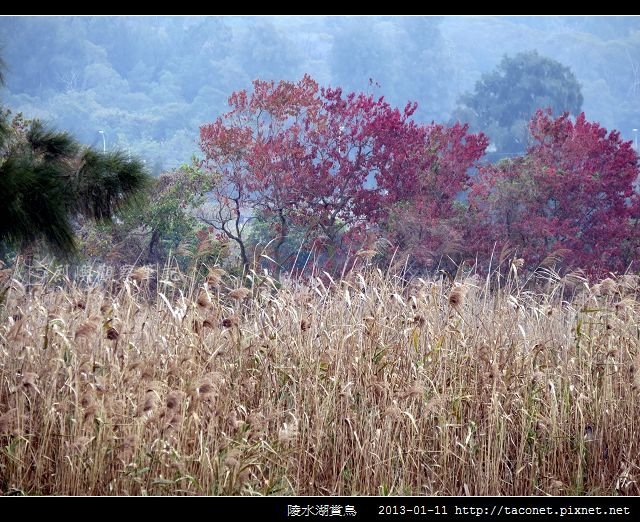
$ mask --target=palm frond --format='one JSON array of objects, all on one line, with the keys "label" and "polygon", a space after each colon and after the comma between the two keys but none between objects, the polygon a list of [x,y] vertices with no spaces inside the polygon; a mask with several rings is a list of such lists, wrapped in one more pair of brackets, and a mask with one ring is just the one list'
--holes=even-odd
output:
[{"label": "palm frond", "polygon": [[27,134],[27,140],[30,145],[36,154],[43,154],[46,160],[51,160],[68,158],[76,154],[79,148],[78,144],[75,140],[69,133],[56,131],[49,129],[41,122],[36,120],[32,124]]},{"label": "palm frond", "polygon": [[88,217],[95,219],[106,219],[112,216],[114,212],[135,200],[147,189],[150,183],[150,178],[145,171],[143,163],[136,158],[130,159],[122,152],[99,153],[92,149],[87,149],[83,154],[80,168],[76,177],[76,210]]},{"label": "palm frond", "polygon": [[100,220],[112,217],[114,213],[144,195],[151,182],[140,160],[128,158],[123,152],[99,153],[92,149],[83,149],[69,133],[54,131],[38,121],[33,122],[25,133],[15,132],[8,120],[8,111],[0,113],[0,245],[22,248],[42,239],[58,257],[67,257],[76,253],[76,245],[71,221],[80,213],[90,218]]},{"label": "palm frond", "polygon": [[75,252],[75,242],[68,212],[68,198],[61,167],[52,163],[35,164],[25,157],[9,157],[0,166],[0,241],[20,248],[42,238],[59,256]]},{"label": "palm frond", "polygon": [[6,140],[9,135],[10,129],[9,125],[7,121],[7,116],[0,107],[0,155],[2,154],[2,150],[4,146]]}]

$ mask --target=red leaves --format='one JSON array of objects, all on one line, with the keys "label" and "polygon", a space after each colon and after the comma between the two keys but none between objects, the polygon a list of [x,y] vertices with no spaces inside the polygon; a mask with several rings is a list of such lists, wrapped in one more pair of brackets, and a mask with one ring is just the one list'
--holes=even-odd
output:
[{"label": "red leaves", "polygon": [[451,127],[433,124],[427,127],[413,127],[413,139],[404,138],[403,161],[399,162],[395,171],[386,173],[377,179],[386,192],[386,201],[392,210],[386,225],[388,238],[404,252],[411,254],[413,264],[423,268],[428,268],[439,262],[443,257],[460,258],[464,250],[463,234],[460,212],[460,203],[456,204],[456,198],[467,186],[469,180],[468,172],[482,156],[488,144],[487,138],[483,134],[473,135],[467,134],[468,126],[457,124]]},{"label": "red leaves", "polygon": [[[200,138],[207,165],[221,173],[223,178],[219,195],[242,199],[240,206],[267,220],[273,237],[283,239],[290,225],[303,227],[305,237],[334,249],[342,241],[359,241],[365,229],[373,225],[394,241],[400,241],[404,235],[402,219],[409,219],[421,226],[434,227],[437,221],[448,220],[452,217],[456,194],[465,188],[468,180],[467,171],[483,153],[488,141],[481,135],[468,135],[466,126],[419,125],[411,119],[418,105],[409,102],[402,111],[389,105],[384,99],[361,93],[344,94],[340,88],[320,88],[308,75],[297,83],[254,81],[251,94],[244,91],[232,94],[229,101],[232,110],[213,123],[201,127]],[[406,245],[411,248],[424,248],[434,236],[446,236],[440,224],[437,234],[422,234]],[[276,240],[274,249],[279,249],[282,242]],[[396,220],[389,220],[390,212],[396,215]]]},{"label": "red leaves", "polygon": [[533,268],[552,252],[563,248],[565,266],[583,268],[595,275],[613,271],[623,272],[634,260],[639,238],[634,221],[638,208],[638,199],[632,186],[638,176],[637,157],[629,142],[622,142],[617,131],[608,132],[594,122],[588,122],[582,112],[573,123],[567,114],[554,119],[546,112],[538,111],[529,124],[534,142],[526,156],[482,169],[468,198],[475,213],[469,231],[478,242],[479,249],[487,252],[508,242]]},{"label": "red leaves", "polygon": [[[635,223],[640,207],[633,185],[638,176],[637,157],[630,144],[621,141],[618,132],[608,132],[581,114],[573,122],[567,114],[555,119],[540,110],[529,123],[533,144],[525,156],[480,168],[477,178],[471,184],[468,172],[482,156],[489,142],[483,134],[469,134],[467,125],[420,125],[411,119],[417,105],[410,103],[402,110],[390,106],[384,99],[361,93],[344,94],[340,88],[321,88],[307,75],[297,83],[254,81],[252,93],[236,92],[229,99],[231,111],[212,123],[201,127],[200,140],[207,167],[220,173],[223,180],[214,192],[223,211],[216,213],[221,223],[211,223],[234,241],[241,241],[245,218],[259,216],[266,224],[273,240],[271,256],[281,264],[280,250],[292,228],[308,244],[322,245],[333,252],[345,245],[356,251],[371,233],[381,234],[423,267],[429,267],[447,258],[458,261],[481,254],[487,257],[507,244],[533,268],[554,252],[563,251],[566,265],[600,273],[612,270],[622,271],[635,259],[640,239]],[[468,207],[459,195],[471,185]]]}]

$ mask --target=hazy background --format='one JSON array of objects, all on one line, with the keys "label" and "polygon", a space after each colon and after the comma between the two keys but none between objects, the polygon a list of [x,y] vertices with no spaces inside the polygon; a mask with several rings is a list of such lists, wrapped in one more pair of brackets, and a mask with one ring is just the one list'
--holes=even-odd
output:
[{"label": "hazy background", "polygon": [[[634,139],[633,128],[640,127],[640,17],[413,17],[379,16],[164,17],[0,17],[0,55],[6,63],[7,88],[0,93],[1,103],[30,117],[39,117],[76,135],[82,142],[101,147],[103,129],[107,148],[127,149],[145,159],[155,175],[188,161],[198,150],[196,142],[199,126],[227,110],[226,101],[232,91],[250,86],[251,79],[298,79],[307,72],[323,85],[341,86],[350,90],[372,90],[401,107],[411,100],[419,102],[418,118],[424,121],[448,122],[461,94],[472,90],[480,75],[495,68],[503,56],[534,50],[571,68],[581,85],[586,115],[609,129],[617,128],[626,139]],[[378,86],[370,86],[370,77]]]}]

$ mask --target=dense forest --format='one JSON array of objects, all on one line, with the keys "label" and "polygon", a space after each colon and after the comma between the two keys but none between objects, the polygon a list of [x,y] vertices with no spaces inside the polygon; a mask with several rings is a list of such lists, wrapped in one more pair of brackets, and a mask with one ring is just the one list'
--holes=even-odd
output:
[{"label": "dense forest", "polygon": [[[128,151],[142,157],[155,175],[186,162],[197,150],[198,127],[225,112],[230,92],[250,87],[253,79],[296,80],[309,72],[322,85],[342,86],[345,90],[368,91],[384,97],[394,106],[403,107],[409,101],[418,102],[417,121],[448,123],[459,117],[472,123],[472,130],[491,131],[480,121],[471,121],[459,107],[464,93],[471,93],[482,74],[494,70],[505,56],[533,50],[570,68],[580,85],[586,117],[610,129],[618,129],[626,139],[633,139],[632,129],[640,126],[640,19],[633,17],[349,17],[345,16],[197,17],[0,17],[0,44],[7,69],[2,104],[29,117],[37,117],[69,131],[84,144]],[[511,151],[498,145],[498,153]]]}]

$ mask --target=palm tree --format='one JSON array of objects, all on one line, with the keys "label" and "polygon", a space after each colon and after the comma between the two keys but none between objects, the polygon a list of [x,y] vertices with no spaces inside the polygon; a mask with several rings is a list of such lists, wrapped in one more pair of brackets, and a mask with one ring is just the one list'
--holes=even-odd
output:
[{"label": "palm tree", "polygon": [[75,253],[76,248],[72,225],[73,218],[79,215],[98,220],[110,219],[117,210],[134,200],[145,190],[150,179],[144,169],[142,162],[137,159],[129,159],[121,152],[100,153],[90,148],[83,148],[68,133],[51,130],[35,120],[22,135],[9,126],[6,112],[0,120],[0,241],[17,248],[22,248],[40,239],[44,239],[46,243],[56,254],[64,256]]},{"label": "palm tree", "polygon": [[[90,148],[83,147],[68,133],[51,130],[38,121],[12,126],[9,120],[10,111],[0,108],[0,246],[22,248],[42,238],[56,254],[65,256],[75,253],[76,248],[72,226],[73,218],[80,215],[99,220],[108,219],[118,210],[135,199],[146,190],[150,179],[140,159],[130,159],[121,152],[99,153]],[[4,84],[4,64],[0,58],[0,85]]]}]

